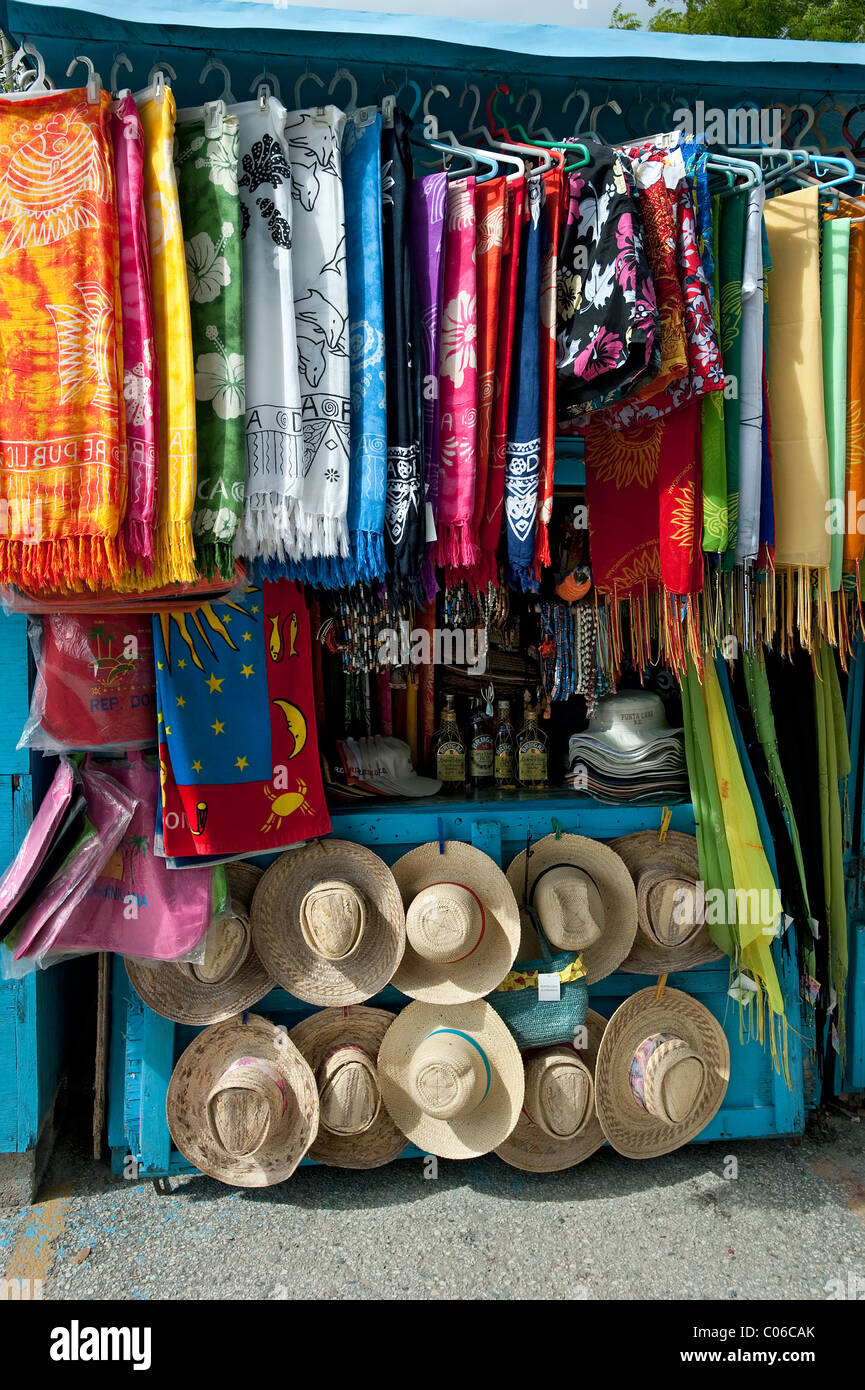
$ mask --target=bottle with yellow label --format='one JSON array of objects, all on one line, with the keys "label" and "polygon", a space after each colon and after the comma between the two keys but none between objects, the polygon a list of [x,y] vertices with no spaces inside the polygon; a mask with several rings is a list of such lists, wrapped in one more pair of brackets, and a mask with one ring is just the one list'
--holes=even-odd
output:
[{"label": "bottle with yellow label", "polygon": [[494,738],[494,770],[495,786],[503,791],[515,788],[515,732],[510,720],[510,701],[500,699],[497,703],[497,717]]},{"label": "bottle with yellow label", "polygon": [[538,727],[538,708],[527,703],[524,716],[524,723],[517,740],[517,778],[519,787],[538,789],[547,787],[548,767],[547,734]]},{"label": "bottle with yellow label", "polygon": [[466,745],[458,725],[454,695],[447,695],[441,718],[441,724],[434,740],[434,746],[436,765],[436,776],[442,783],[442,795],[459,795],[465,793],[466,773]]}]

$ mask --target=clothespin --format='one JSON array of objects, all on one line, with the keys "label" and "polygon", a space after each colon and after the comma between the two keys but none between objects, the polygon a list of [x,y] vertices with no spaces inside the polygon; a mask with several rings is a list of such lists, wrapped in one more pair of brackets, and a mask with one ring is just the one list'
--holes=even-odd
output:
[{"label": "clothespin", "polygon": [[443,818],[442,817],[437,817],[438,835],[438,844],[440,856],[445,854]]},{"label": "clothespin", "polygon": [[554,817],[551,820],[551,825],[554,832],[556,841],[560,841],[563,830],[563,827],[558,819]]},{"label": "clothespin", "polygon": [[672,812],[670,808],[663,807],[661,821],[659,832],[659,843],[663,844],[665,842],[672,818]]},{"label": "clothespin", "polygon": [[666,972],[658,976],[656,991],[656,1000],[660,1000],[663,996],[668,976]]}]

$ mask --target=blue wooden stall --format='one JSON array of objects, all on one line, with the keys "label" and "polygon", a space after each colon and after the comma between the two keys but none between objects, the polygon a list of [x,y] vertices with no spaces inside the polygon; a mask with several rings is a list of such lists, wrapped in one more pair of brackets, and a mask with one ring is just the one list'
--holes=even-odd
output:
[{"label": "blue wooden stall", "polygon": [[[114,0],[62,0],[49,4],[0,0],[0,24],[15,42],[35,42],[58,85],[74,55],[88,53],[106,82],[120,51],[132,62],[132,89],[145,85],[153,65],[172,64],[178,107],[221,95],[218,73],[199,83],[203,63],[214,58],[228,65],[236,99],[248,97],[264,68],[277,74],[287,106],[329,89],[337,102],[347,99],[346,67],[357,85],[357,104],[377,104],[386,92],[402,88],[401,101],[412,106],[411,81],[417,85],[416,119],[432,114],[444,127],[462,131],[483,121],[481,97],[506,80],[529,118],[535,89],[542,106],[533,120],[566,132],[595,108],[604,139],[623,139],[626,131],[610,100],[662,127],[679,107],[693,108],[698,98],[718,107],[783,105],[795,143],[825,149],[843,146],[842,113],[865,99],[865,46],[680,36],[346,12],[280,4],[147,0],[119,7]],[[657,824],[659,809],[612,810],[572,796],[430,807],[418,802],[361,815],[343,808],[334,813],[334,833],[371,845],[390,862],[416,843],[437,837],[440,815],[446,836],[474,841],[504,864],[524,845],[526,830],[546,834],[554,815],[565,829],[604,838]],[[46,1132],[62,1063],[63,966],[14,982],[0,982],[0,1198],[4,1173],[35,1175],[38,1137]],[[165,1089],[176,1056],[192,1035],[152,1013],[130,992],[122,965],[115,961],[110,1061],[109,1140],[116,1169],[130,1153],[145,1176],[163,1176],[189,1168],[170,1145],[164,1114]],[[791,1091],[774,1071],[768,1054],[755,1044],[738,1045],[738,1012],[727,994],[727,963],[671,977],[670,983],[693,992],[724,1022],[732,1043],[733,1074],[724,1105],[701,1139],[793,1134],[802,1130],[807,1099],[796,1019],[801,1020],[795,965],[785,946],[777,954],[789,1014]],[[5,619],[0,646],[0,843],[7,863],[31,817],[31,771],[28,756],[15,751],[27,704],[27,651],[23,619]],[[862,733],[865,656],[853,668],[848,705],[855,764],[856,839],[847,862],[851,931],[849,1051],[844,1086],[865,1090],[865,888],[863,884]],[[646,980],[619,973],[591,988],[594,1007],[607,1013]],[[580,445],[563,442],[557,453],[556,482],[581,481]],[[260,1007],[289,1024],[308,1010],[277,990]],[[692,830],[690,808],[676,807],[672,826]],[[397,1005],[402,998],[387,990],[379,1002]]]}]

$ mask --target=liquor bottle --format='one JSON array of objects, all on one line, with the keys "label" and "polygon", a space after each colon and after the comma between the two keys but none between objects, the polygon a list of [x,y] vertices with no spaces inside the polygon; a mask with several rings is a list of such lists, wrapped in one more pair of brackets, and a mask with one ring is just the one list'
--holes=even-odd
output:
[{"label": "liquor bottle", "polygon": [[469,744],[469,772],[471,785],[474,790],[484,790],[492,787],[494,780],[494,752],[492,718],[487,712],[486,700],[476,699],[470,721]]},{"label": "liquor bottle", "polygon": [[520,787],[539,789],[546,787],[548,762],[547,745],[547,736],[538,726],[538,709],[527,702],[525,708],[524,723],[517,740],[518,769],[517,776]]},{"label": "liquor bottle", "polygon": [[508,700],[500,700],[496,703],[498,712],[494,738],[494,775],[496,787],[503,790],[513,789],[515,785],[515,732],[510,720],[510,704]]},{"label": "liquor bottle", "polygon": [[441,724],[434,741],[436,765],[436,777],[443,783],[442,793],[448,795],[458,795],[464,793],[466,778],[466,745],[458,726],[454,695],[446,695],[444,708],[441,717]]}]

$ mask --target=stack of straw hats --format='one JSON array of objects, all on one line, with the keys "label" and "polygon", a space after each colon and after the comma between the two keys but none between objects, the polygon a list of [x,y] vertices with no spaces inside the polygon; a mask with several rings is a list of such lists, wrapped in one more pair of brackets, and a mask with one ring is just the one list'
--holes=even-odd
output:
[{"label": "stack of straw hats", "polygon": [[[514,861],[506,874],[476,847],[453,841],[420,846],[389,867],[370,850],[337,839],[311,843],[283,855],[263,874],[247,865],[230,865],[231,916],[211,928],[203,960],[148,969],[128,960],[129,976],[147,1002],[171,1019],[207,1025],[179,1058],[167,1092],[168,1123],[176,1147],[201,1171],[234,1186],[266,1186],[288,1179],[304,1156],[332,1166],[366,1170],[388,1164],[413,1143],[423,1153],[464,1160],[494,1151],[510,1165],[532,1172],[558,1172],[582,1163],[605,1143],[635,1159],[667,1152],[694,1137],[716,1113],[729,1076],[729,1052],[722,1028],[700,1003],[676,990],[644,990],[625,1001],[608,1022],[586,1004],[586,982],[601,979],[633,957],[642,883],[645,917],[658,932],[664,885],[643,879],[657,863],[627,844],[624,858],[608,845],[565,834],[548,836]],[[318,1009],[290,1030],[247,1010],[277,984]],[[411,1000],[396,1013],[367,1003],[390,982]],[[558,999],[542,999],[537,976],[558,979]],[[681,856],[665,870],[689,882]],[[502,1002],[522,995],[528,1006],[511,1012]],[[686,853],[674,840],[669,853]]]}]

